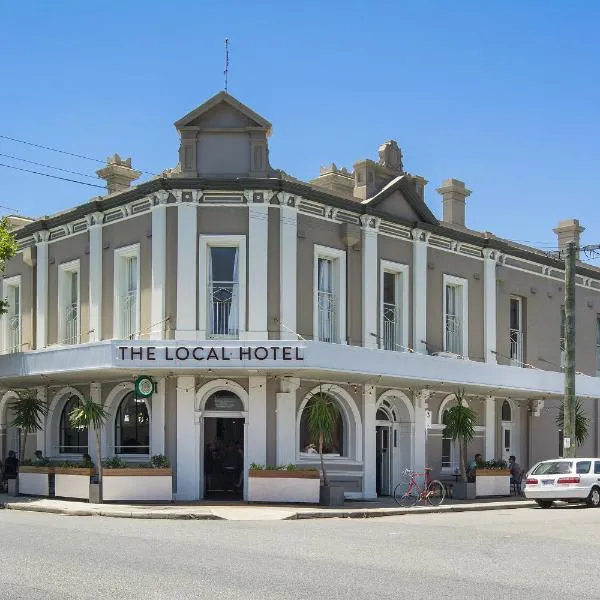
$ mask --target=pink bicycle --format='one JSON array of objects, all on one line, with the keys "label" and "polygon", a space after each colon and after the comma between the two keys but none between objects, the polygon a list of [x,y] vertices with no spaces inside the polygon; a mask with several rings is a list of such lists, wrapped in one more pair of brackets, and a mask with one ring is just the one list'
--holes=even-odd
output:
[{"label": "pink bicycle", "polygon": [[[446,495],[446,491],[444,485],[438,480],[431,480],[431,467],[425,467],[425,474],[420,474],[408,469],[404,471],[400,482],[396,487],[394,491],[394,498],[397,504],[401,506],[407,507],[416,505],[419,501],[426,501],[433,506],[438,506],[442,504]],[[422,486],[416,478],[424,477],[424,482]]]}]

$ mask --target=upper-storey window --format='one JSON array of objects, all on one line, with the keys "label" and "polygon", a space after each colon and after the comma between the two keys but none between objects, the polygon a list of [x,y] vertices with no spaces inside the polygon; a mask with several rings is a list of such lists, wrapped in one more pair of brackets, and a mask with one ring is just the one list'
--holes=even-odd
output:
[{"label": "upper-storey window", "polygon": [[115,250],[115,276],[114,281],[115,291],[114,326],[114,337],[120,339],[133,339],[139,335],[140,331],[140,280],[139,257],[139,244]]},{"label": "upper-storey window", "polygon": [[408,266],[386,261],[381,261],[381,281],[380,332],[380,347],[386,350],[405,351],[408,346],[408,291],[407,282]]},{"label": "upper-storey window", "polygon": [[445,275],[443,276],[444,288],[444,337],[443,341],[444,345],[444,351],[467,357],[468,355],[468,283],[466,279]]},{"label": "upper-storey window", "polygon": [[76,344],[80,342],[80,274],[79,259],[59,266],[58,283],[58,324],[59,328],[58,341],[59,344]]},{"label": "upper-storey window", "polygon": [[344,251],[315,245],[314,300],[314,325],[315,338],[319,341],[334,343],[345,343],[346,319],[346,256]]},{"label": "upper-storey window", "polygon": [[22,325],[21,302],[21,276],[15,276],[4,280],[4,294],[5,298],[8,303],[7,312],[4,316],[4,351],[9,353],[21,351],[22,341]]},{"label": "upper-storey window", "polygon": [[519,297],[510,297],[510,329],[509,333],[510,337],[510,355],[511,365],[516,366],[523,366],[524,362],[524,336],[523,299]]}]

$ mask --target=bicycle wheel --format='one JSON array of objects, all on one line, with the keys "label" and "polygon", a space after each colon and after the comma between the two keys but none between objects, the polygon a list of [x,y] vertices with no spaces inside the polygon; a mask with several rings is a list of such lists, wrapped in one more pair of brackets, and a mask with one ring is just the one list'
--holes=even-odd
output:
[{"label": "bicycle wheel", "polygon": [[426,496],[428,501],[430,505],[434,506],[438,506],[442,504],[445,498],[446,492],[444,485],[438,480],[435,480],[430,482],[429,486],[427,487]]},{"label": "bicycle wheel", "polygon": [[406,507],[414,506],[420,500],[420,495],[417,485],[410,486],[410,482],[408,483],[401,481],[396,487],[394,491],[394,499],[399,506]]}]

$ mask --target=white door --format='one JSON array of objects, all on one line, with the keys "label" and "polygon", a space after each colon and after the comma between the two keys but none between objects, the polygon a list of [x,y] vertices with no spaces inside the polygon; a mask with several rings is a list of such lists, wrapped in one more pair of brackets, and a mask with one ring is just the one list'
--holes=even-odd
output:
[{"label": "white door", "polygon": [[502,423],[501,430],[502,453],[502,457],[507,463],[510,456],[515,454],[514,452],[513,425],[511,424]]}]

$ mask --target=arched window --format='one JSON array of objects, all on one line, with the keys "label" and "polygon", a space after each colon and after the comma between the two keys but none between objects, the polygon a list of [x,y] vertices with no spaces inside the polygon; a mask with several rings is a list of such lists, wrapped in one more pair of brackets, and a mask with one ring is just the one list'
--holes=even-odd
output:
[{"label": "arched window", "polygon": [[380,407],[377,411],[376,416],[376,420],[379,421],[388,421],[390,420],[389,416],[385,410],[381,408]]},{"label": "arched window", "polygon": [[[331,441],[332,442],[324,444],[323,453],[344,456],[346,449],[344,445],[344,425],[339,405],[335,399],[330,395],[328,396],[335,405],[337,409],[337,416]],[[308,416],[310,407],[312,400],[309,400],[303,410],[300,421],[300,452],[306,452],[313,453],[318,450],[318,439],[311,439],[308,423]],[[314,444],[314,449],[310,448]]]},{"label": "arched window", "polygon": [[83,454],[88,452],[88,428],[75,428],[70,425],[70,414],[79,401],[78,396],[72,395],[64,406],[61,414],[59,428],[59,453],[74,454]]},{"label": "arched window", "polygon": [[123,399],[120,404],[116,415],[115,426],[115,454],[149,454],[150,450],[150,421],[148,409],[144,399],[135,397],[134,392],[129,392]]},{"label": "arched window", "polygon": [[507,400],[505,400],[502,405],[501,412],[501,417],[502,421],[512,421],[512,412],[510,404]]},{"label": "arched window", "polygon": [[223,411],[244,412],[244,406],[242,400],[234,393],[227,391],[217,391],[210,396],[206,401],[205,406],[205,410],[210,411]]}]

